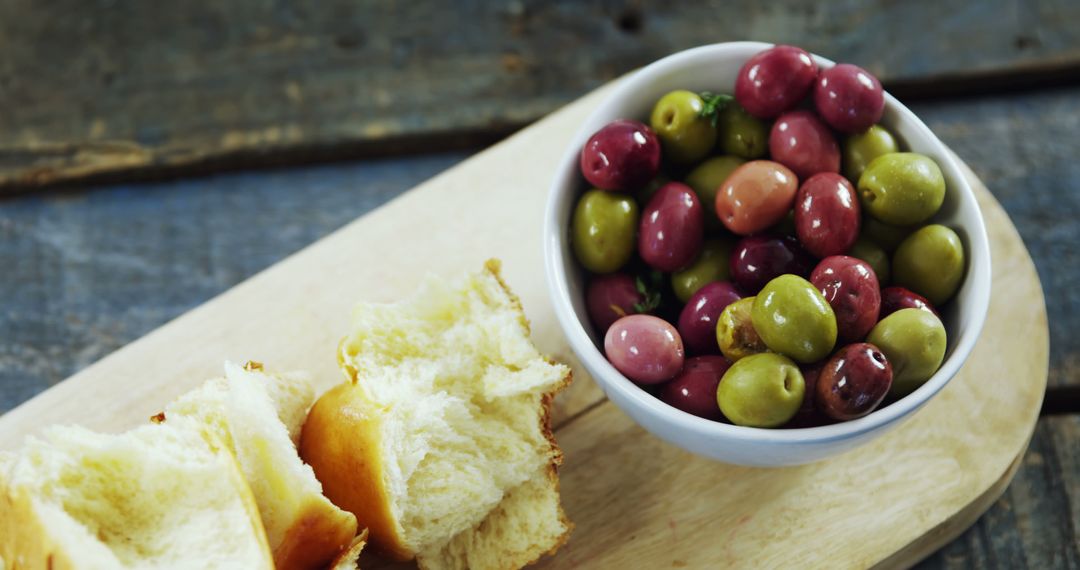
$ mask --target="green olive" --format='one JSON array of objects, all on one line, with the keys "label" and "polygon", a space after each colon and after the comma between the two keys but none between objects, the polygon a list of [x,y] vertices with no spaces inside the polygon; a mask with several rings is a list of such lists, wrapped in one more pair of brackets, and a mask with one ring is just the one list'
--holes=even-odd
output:
[{"label": "green olive", "polygon": [[725,229],[717,216],[715,206],[717,193],[724,182],[733,171],[746,162],[743,158],[732,156],[721,156],[707,159],[694,168],[685,178],[685,183],[695,191],[703,207],[706,232],[713,232]]},{"label": "green olive", "polygon": [[724,357],[733,362],[737,361],[751,355],[766,352],[768,349],[753,327],[751,315],[755,297],[751,296],[743,298],[730,304],[722,311],[717,323],[716,333],[718,344]]},{"label": "green olive", "polygon": [[717,115],[717,127],[718,143],[721,151],[747,159],[753,159],[763,157],[768,149],[768,141],[769,129],[766,123],[749,114],[743,107],[732,101]]},{"label": "green olive", "polygon": [[692,92],[684,90],[676,90],[664,95],[656,104],[651,114],[650,125],[660,139],[664,158],[672,163],[681,164],[690,164],[700,160],[710,153],[716,142],[717,133],[709,118],[702,115],[705,105],[700,96]]},{"label": "green olive", "polygon": [[963,278],[965,267],[965,254],[962,242],[956,233],[948,227],[936,223],[917,230],[901,243],[893,257],[892,268],[895,282],[925,297],[939,307],[951,298],[957,290]]},{"label": "green olive", "polygon": [[874,125],[862,133],[856,133],[845,138],[842,145],[842,159],[844,175],[854,183],[857,183],[868,164],[881,155],[899,152],[899,147],[895,138],[889,131],[879,125]]},{"label": "green olive", "polygon": [[859,238],[849,251],[847,255],[861,260],[869,264],[874,272],[877,278],[879,285],[883,287],[889,283],[890,276],[890,263],[888,255],[883,249],[876,244],[863,238]]},{"label": "green olive", "polygon": [[769,281],[756,297],[751,314],[753,326],[768,348],[803,363],[811,363],[822,359],[830,353],[835,344],[837,336],[837,324],[834,312],[819,290],[806,280],[793,274],[784,274]]},{"label": "green olive", "polygon": [[907,152],[882,155],[872,161],[860,177],[858,184],[859,195],[863,206],[872,216],[885,223],[898,226],[918,224],[927,220],[937,212],[943,202],[946,190],[944,177],[938,165],[927,156],[915,153]]},{"label": "green olive", "polygon": [[899,310],[882,319],[870,332],[866,341],[876,346],[881,350],[892,367],[893,379],[890,394],[899,397],[912,392],[928,380],[939,368],[943,360],[946,348],[946,332],[941,322],[931,311],[913,308]]},{"label": "green olive", "polygon": [[734,245],[733,240],[721,239],[709,239],[703,245],[701,251],[695,261],[689,266],[679,271],[672,273],[671,280],[672,286],[676,296],[682,303],[686,303],[701,287],[711,282],[728,280],[729,272],[729,258]]},{"label": "green olive", "polygon": [[788,422],[798,411],[802,405],[805,394],[805,380],[798,366],[790,359],[782,355],[773,353],[763,353],[746,357],[733,364],[722,377],[717,389],[717,402],[723,414],[735,425],[767,428],[778,427]]},{"label": "green olive", "polygon": [[628,262],[635,250],[635,240],[639,217],[639,208],[633,198],[621,193],[594,189],[585,193],[579,200],[572,217],[572,247],[578,261],[588,270],[595,273],[609,273],[617,270]]},{"label": "green olive", "polygon": [[894,252],[901,242],[917,228],[911,227],[893,226],[880,221],[868,215],[863,217],[861,227],[861,236],[879,246],[888,253]]}]

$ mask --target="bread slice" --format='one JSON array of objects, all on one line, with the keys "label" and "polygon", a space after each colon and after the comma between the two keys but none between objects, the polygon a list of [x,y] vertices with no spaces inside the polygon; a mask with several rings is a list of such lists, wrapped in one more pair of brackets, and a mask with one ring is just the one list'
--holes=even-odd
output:
[{"label": "bread slice", "polygon": [[273,562],[252,494],[228,448],[210,432],[192,423],[179,421],[168,425],[147,425],[119,435],[98,434],[80,427],[49,427],[40,438],[28,438],[18,455],[8,455],[0,466],[0,555],[7,567],[22,570],[79,568],[100,570],[273,568]]},{"label": "bread slice", "polygon": [[362,304],[356,310],[350,334],[340,343],[339,360],[351,381],[329,390],[313,407],[301,433],[301,456],[312,465],[331,501],[356,514],[361,525],[369,528],[372,547],[384,554],[400,560],[416,557],[421,568],[518,568],[559,547],[571,529],[559,502],[556,468],[562,457],[550,431],[549,412],[552,396],[571,381],[568,367],[546,360],[529,340],[529,329],[519,302],[499,277],[499,262],[492,260],[481,271],[452,284],[431,278],[412,297],[392,305]]},{"label": "bread slice", "polygon": [[325,568],[349,547],[356,534],[357,523],[354,515],[337,507],[322,494],[322,487],[311,468],[300,460],[296,446],[304,418],[315,397],[310,377],[304,374],[267,374],[261,364],[249,363],[242,368],[234,363],[226,363],[224,377],[211,380],[167,406],[163,418],[167,424],[180,417],[194,420],[211,430],[235,453],[243,474],[252,490],[278,570]]}]

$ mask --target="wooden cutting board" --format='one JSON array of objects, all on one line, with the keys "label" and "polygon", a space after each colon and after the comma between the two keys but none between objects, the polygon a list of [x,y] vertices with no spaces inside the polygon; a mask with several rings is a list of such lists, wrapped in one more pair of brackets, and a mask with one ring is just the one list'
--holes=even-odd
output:
[{"label": "wooden cutting board", "polygon": [[[422,185],[99,362],[0,418],[0,449],[15,447],[23,436],[51,423],[79,423],[100,430],[120,430],[143,422],[176,395],[221,372],[223,360],[259,360],[275,368],[301,368],[313,372],[323,388],[341,381],[334,357],[337,340],[345,333],[351,306],[359,300],[390,301],[405,295],[427,271],[448,276],[478,270],[487,257],[502,258],[506,280],[520,294],[540,348],[575,367],[576,383],[557,399],[554,421],[567,458],[561,473],[565,508],[577,527],[568,545],[540,565],[548,567],[855,567],[911,565],[967,528],[1003,492],[1018,465],[1036,421],[1047,377],[1048,335],[1042,291],[1031,260],[1003,209],[969,171],[990,231],[993,260],[993,299],[982,337],[960,375],[908,423],[863,448],[819,464],[779,469],[755,469],[719,464],[690,455],[647,434],[605,399],[565,344],[552,313],[542,275],[540,228],[549,182],[556,163],[579,124],[607,92],[602,88]],[[259,223],[258,210],[236,211],[236,223]]]}]

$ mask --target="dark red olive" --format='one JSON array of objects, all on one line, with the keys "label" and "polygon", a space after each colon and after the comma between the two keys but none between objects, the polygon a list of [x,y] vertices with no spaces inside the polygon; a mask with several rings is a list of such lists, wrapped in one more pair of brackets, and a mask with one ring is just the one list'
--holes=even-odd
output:
[{"label": "dark red olive", "polygon": [[824,172],[839,173],[841,161],[839,145],[828,127],[813,113],[808,111],[799,110],[782,114],[774,123],[769,136],[769,146],[771,159],[784,165],[796,174],[800,180],[805,180],[817,173]]},{"label": "dark red olive", "polygon": [[893,286],[885,288],[881,292],[881,307],[879,320],[899,310],[907,308],[914,308],[928,310],[940,318],[941,316],[935,307],[924,297],[910,290],[900,286]]},{"label": "dark red olive", "polygon": [[771,235],[745,237],[737,242],[730,258],[730,278],[744,295],[754,295],[771,280],[783,274],[794,274],[806,278],[814,266],[814,260],[798,243],[794,238]]},{"label": "dark red olive", "polygon": [[711,420],[720,421],[724,419],[717,402],[717,386],[731,364],[721,356],[699,356],[686,360],[682,370],[675,378],[662,386],[658,394],[660,399],[671,406],[691,414]]},{"label": "dark red olive", "polygon": [[805,428],[826,425],[834,421],[818,411],[815,405],[816,395],[816,386],[824,362],[819,362],[811,364],[800,364],[799,368],[803,375],[805,387],[803,403],[796,415],[783,427],[788,428]]},{"label": "dark red olive", "polygon": [[655,269],[664,272],[671,272],[681,269],[695,260],[703,244],[704,212],[695,192],[687,185],[675,181],[663,186],[655,193],[646,206],[641,217],[638,239],[638,250],[642,260]]},{"label": "dark red olive", "polygon": [[580,157],[580,167],[583,175],[590,184],[605,190],[631,190],[643,187],[656,176],[660,166],[661,148],[659,140],[653,131],[647,126],[637,121],[621,119],[608,124],[592,135],[583,148]]},{"label": "dark red olive", "polygon": [[878,322],[881,300],[879,283],[871,267],[866,262],[850,256],[831,256],[822,260],[810,275],[810,282],[821,292],[832,308],[836,318],[839,343],[861,341]]},{"label": "dark red olive", "polygon": [[817,381],[815,403],[818,410],[831,418],[842,421],[852,420],[867,415],[877,407],[887,394],[892,383],[892,368],[883,353],[874,345],[867,343],[858,343],[846,346],[837,351],[823,366]]},{"label": "dark red olive", "polygon": [[883,89],[877,78],[860,67],[849,64],[839,64],[832,68],[821,71],[814,87],[813,97],[815,106],[822,119],[836,130],[847,133],[855,133],[865,131],[879,121],[883,113],[885,103]]},{"label": "dark red olive", "polygon": [[804,98],[810,90],[817,76],[818,68],[809,53],[797,47],[786,45],[778,45],[753,56],[742,66],[736,78],[734,95],[738,103],[746,109],[750,114],[760,118],[772,118],[791,108]]},{"label": "dark red olive", "polygon": [[695,354],[719,354],[720,350],[717,342],[716,327],[719,316],[728,305],[740,299],[740,295],[732,284],[727,282],[712,282],[701,287],[687,302],[680,314],[677,327],[688,352]]},{"label": "dark red olive", "polygon": [[850,182],[841,175],[833,173],[820,173],[811,177],[802,184],[797,193],[794,212],[794,219],[796,234],[803,247],[812,254],[820,258],[847,253],[858,238],[861,222],[860,202]]},{"label": "dark red olive", "polygon": [[631,276],[623,273],[614,273],[606,275],[595,276],[590,280],[586,294],[586,306],[591,320],[598,334],[602,337],[613,323],[623,316],[636,313],[635,305],[642,303],[645,295],[638,291],[635,281]]}]

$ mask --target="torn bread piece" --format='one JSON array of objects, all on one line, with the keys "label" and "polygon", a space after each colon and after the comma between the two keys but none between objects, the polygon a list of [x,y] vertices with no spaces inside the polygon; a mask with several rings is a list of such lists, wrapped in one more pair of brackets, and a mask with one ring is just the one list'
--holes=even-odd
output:
[{"label": "torn bread piece", "polygon": [[340,343],[339,360],[351,381],[329,390],[313,407],[301,433],[301,457],[313,466],[330,500],[356,514],[361,526],[369,527],[371,546],[384,555],[403,560],[416,557],[421,568],[518,568],[554,551],[565,541],[571,527],[560,505],[556,467],[563,458],[550,430],[549,412],[553,395],[570,382],[570,369],[545,358],[533,345],[520,303],[499,277],[499,262],[492,260],[483,271],[452,283],[431,278],[410,298],[394,304],[362,304],[356,309],[350,334]]},{"label": "torn bread piece", "polygon": [[273,561],[253,497],[230,449],[211,432],[194,423],[179,420],[168,425],[146,425],[118,435],[96,433],[77,426],[55,426],[46,429],[40,438],[29,437],[17,454],[8,454],[0,463],[0,556],[9,568],[24,570],[77,568],[101,570],[273,568]]},{"label": "torn bread piece", "polygon": [[356,535],[357,523],[354,515],[337,507],[322,494],[322,487],[311,468],[300,460],[296,447],[303,421],[314,398],[314,390],[310,378],[301,373],[271,374],[264,371],[259,363],[249,363],[243,367],[226,362],[224,377],[211,380],[168,405],[164,413],[164,420],[168,425],[176,418],[188,418],[204,425],[224,441],[237,457],[241,470],[253,492],[278,570],[325,568],[348,548]]}]

